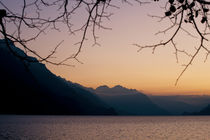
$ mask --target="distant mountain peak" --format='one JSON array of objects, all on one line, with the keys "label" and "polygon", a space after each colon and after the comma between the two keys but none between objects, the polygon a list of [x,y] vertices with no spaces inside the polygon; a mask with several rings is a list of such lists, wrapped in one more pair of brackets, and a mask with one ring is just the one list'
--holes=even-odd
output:
[{"label": "distant mountain peak", "polygon": [[103,90],[110,89],[107,85],[104,85],[97,87],[96,90]]},{"label": "distant mountain peak", "polygon": [[102,86],[100,86],[95,89],[95,92],[99,94],[109,95],[113,96],[112,95],[116,96],[115,95],[119,96],[117,95],[127,95],[136,94],[140,94],[144,95],[135,89],[129,89],[120,85],[117,85],[111,88],[107,87],[109,86],[104,85]]},{"label": "distant mountain peak", "polygon": [[128,89],[120,85],[117,85],[112,88],[114,89]]},{"label": "distant mountain peak", "polygon": [[110,88],[107,86],[100,86],[93,92],[95,93],[102,99],[103,99],[105,103],[106,103],[112,107],[116,110],[118,114],[123,115],[162,115],[167,114],[169,113],[156,105],[144,94],[140,92],[135,89],[131,89],[124,87],[120,85],[113,86],[115,87]]}]

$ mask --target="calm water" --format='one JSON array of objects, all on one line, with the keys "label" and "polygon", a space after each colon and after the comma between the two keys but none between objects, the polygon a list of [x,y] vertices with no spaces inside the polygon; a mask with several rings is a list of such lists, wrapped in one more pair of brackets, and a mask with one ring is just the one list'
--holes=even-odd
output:
[{"label": "calm water", "polygon": [[0,140],[8,139],[15,140],[47,140],[45,139],[54,140],[116,140],[120,139],[125,140],[179,140],[185,139],[196,140],[206,140],[210,139],[210,116],[198,117],[132,117],[122,117],[90,116],[0,116]]}]

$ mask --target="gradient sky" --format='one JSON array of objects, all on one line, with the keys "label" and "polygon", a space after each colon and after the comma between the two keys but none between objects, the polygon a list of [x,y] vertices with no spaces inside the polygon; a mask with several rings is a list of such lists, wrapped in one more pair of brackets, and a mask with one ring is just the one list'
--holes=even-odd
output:
[{"label": "gradient sky", "polygon": [[[95,88],[101,85],[107,85],[111,87],[115,85],[121,85],[129,88],[133,88],[148,94],[210,94],[210,73],[210,61],[204,62],[204,52],[198,55],[193,63],[180,79],[177,86],[175,86],[175,81],[183,68],[182,64],[186,63],[188,59],[182,55],[179,56],[180,60],[178,64],[174,54],[174,49],[169,45],[157,49],[153,55],[150,49],[147,49],[137,53],[138,47],[131,45],[134,43],[145,45],[153,44],[165,39],[169,38],[172,32],[167,32],[169,34],[155,35],[155,33],[170,26],[169,21],[158,22],[158,19],[149,17],[148,14],[163,16],[165,11],[160,9],[160,4],[156,3],[142,6],[136,5],[131,6],[126,4],[122,4],[118,2],[120,9],[110,9],[114,13],[110,21],[106,21],[102,24],[113,29],[111,30],[101,30],[97,31],[98,36],[100,37],[98,41],[101,46],[92,46],[93,41],[90,33],[88,36],[89,41],[86,41],[78,58],[83,62],[83,65],[73,60],[69,61],[69,65],[74,63],[75,67],[58,66],[46,65],[53,73],[73,82],[79,83],[85,86]],[[35,41],[28,44],[38,52],[43,55],[47,55],[62,39],[64,42],[56,54],[57,58],[55,61],[70,55],[79,47],[75,45],[81,38],[82,35],[70,36],[66,28],[61,26],[61,32],[48,30],[46,35],[42,35]],[[192,38],[182,32],[177,38],[176,41],[178,47],[187,49],[190,52],[195,52],[194,47],[199,44],[199,39]],[[83,17],[85,17],[82,10],[77,13],[82,16],[74,17],[74,23],[80,25]],[[8,1],[4,0],[2,1],[10,5]],[[12,7],[17,8],[13,2]]]}]

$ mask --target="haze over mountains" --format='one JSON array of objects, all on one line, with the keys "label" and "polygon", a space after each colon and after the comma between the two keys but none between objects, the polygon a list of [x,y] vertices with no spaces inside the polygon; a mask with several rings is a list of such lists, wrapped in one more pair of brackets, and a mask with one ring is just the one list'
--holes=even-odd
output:
[{"label": "haze over mountains", "polygon": [[[87,115],[101,115],[116,114],[114,110],[108,106],[99,98],[94,94],[88,91],[81,87],[53,74],[46,68],[44,64],[38,63],[29,63],[26,68],[21,60],[11,54],[3,40],[0,40],[0,66],[1,64],[0,73],[0,86],[1,90],[0,101],[0,113],[3,114],[64,114]],[[12,49],[20,55],[26,57],[29,59],[37,60],[35,58],[27,56],[23,51],[17,48],[10,42]]]},{"label": "haze over mountains", "polygon": [[30,63],[24,62],[12,55],[5,44],[4,40],[0,40],[0,86],[1,90],[0,99],[0,114],[56,114],[79,115],[172,115],[179,115],[185,112],[197,112],[204,108],[204,113],[209,112],[205,108],[210,102],[210,96],[188,96],[148,96],[134,89],[129,89],[119,85],[115,86],[111,88],[107,86],[100,86],[96,89],[88,88],[64,79],[52,73],[46,68],[44,64],[38,63],[37,59],[26,55],[23,51],[18,48],[17,49],[11,41],[10,44],[12,49],[20,55],[28,58],[28,59],[37,61],[37,63]]},{"label": "haze over mountains", "polygon": [[101,86],[95,89],[94,91],[92,90],[94,92],[106,103],[115,109],[118,114],[123,115],[169,115],[169,113],[165,110],[161,108],[152,102],[145,94],[141,93],[134,89],[128,89],[119,85],[116,86],[111,88],[110,88],[107,86]]},{"label": "haze over mountains", "polygon": [[175,95],[171,96],[167,95],[163,96],[162,94],[161,96],[155,95],[149,95],[149,97],[153,102],[169,112],[174,115],[179,115],[185,112],[197,112],[204,108],[205,107],[209,104],[210,104],[210,96],[204,95]]},{"label": "haze over mountains", "polygon": [[[99,87],[95,89],[89,88],[90,92],[95,92],[105,102],[114,108],[120,114],[126,113],[124,114],[140,115],[140,111],[145,113],[143,114],[153,115],[148,112],[155,114],[154,110],[159,111],[155,113],[160,114],[164,115],[166,112],[166,114],[175,115],[182,115],[182,114],[187,112],[192,114],[193,113],[195,114],[205,108],[210,104],[210,96],[204,95],[151,95],[147,95],[140,92],[134,89],[128,89],[119,85],[115,86],[116,87],[109,88],[109,87],[105,85],[103,86],[99,86]],[[152,109],[148,109],[148,106],[154,106],[156,107]],[[133,107],[134,110],[129,109]],[[144,112],[144,109],[148,111]],[[134,109],[138,108],[137,110]]]}]

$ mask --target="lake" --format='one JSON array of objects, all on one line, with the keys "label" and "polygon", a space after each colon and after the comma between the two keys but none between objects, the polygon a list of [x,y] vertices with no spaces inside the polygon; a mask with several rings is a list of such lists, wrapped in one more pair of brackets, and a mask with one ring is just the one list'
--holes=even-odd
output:
[{"label": "lake", "polygon": [[0,140],[66,140],[180,140],[184,139],[197,140],[205,140],[210,139],[210,116],[147,116],[91,116],[44,116],[4,115],[0,115]]}]

